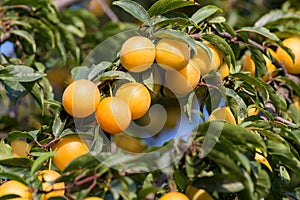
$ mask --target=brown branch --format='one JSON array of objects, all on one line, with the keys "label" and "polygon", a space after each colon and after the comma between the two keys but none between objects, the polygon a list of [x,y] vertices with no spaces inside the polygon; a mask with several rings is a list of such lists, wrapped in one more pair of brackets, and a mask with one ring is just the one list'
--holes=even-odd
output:
[{"label": "brown branch", "polygon": [[118,22],[119,20],[117,16],[111,9],[105,0],[97,0],[98,2],[99,3],[100,3],[104,11],[111,20],[113,22]]},{"label": "brown branch", "polygon": [[12,36],[11,35],[9,32],[8,32],[4,33],[4,34],[0,36],[0,43],[3,43]]}]

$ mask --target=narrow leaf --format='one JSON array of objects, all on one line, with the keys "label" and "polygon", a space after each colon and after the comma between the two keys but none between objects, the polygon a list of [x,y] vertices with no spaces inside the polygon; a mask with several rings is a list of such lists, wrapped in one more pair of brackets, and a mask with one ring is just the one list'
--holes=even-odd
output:
[{"label": "narrow leaf", "polygon": [[155,16],[160,15],[167,12],[172,11],[172,10],[184,7],[194,5],[194,2],[192,1],[173,0],[172,0],[160,0],[158,1],[152,5],[148,11],[148,12],[150,16],[151,17]]},{"label": "narrow leaf", "polygon": [[194,23],[198,24],[204,20],[211,16],[217,12],[221,12],[223,11],[219,8],[213,5],[209,5],[204,7],[203,7],[198,10],[197,12],[192,15],[191,19]]},{"label": "narrow leaf", "polygon": [[0,79],[9,81],[26,82],[32,82],[37,80],[45,76],[43,73],[34,71],[32,68],[24,65],[13,65],[6,67],[4,70],[0,70]]},{"label": "narrow leaf", "polygon": [[145,9],[139,4],[133,1],[129,0],[118,0],[120,1],[115,1],[114,0],[113,5],[116,5],[120,7],[130,14],[134,17],[142,22],[143,22],[147,25],[151,25],[151,22],[150,17]]},{"label": "narrow leaf", "polygon": [[11,33],[12,34],[16,35],[23,38],[28,42],[30,43],[32,48],[33,52],[36,52],[36,45],[35,41],[33,37],[29,32],[22,30],[12,30]]},{"label": "narrow leaf", "polygon": [[183,32],[178,31],[170,29],[161,29],[157,31],[153,34],[154,37],[163,38],[168,38],[178,40],[187,43],[194,52],[197,52],[197,49],[195,40],[187,34]]},{"label": "narrow leaf", "polygon": [[279,41],[280,39],[274,34],[270,32],[267,28],[261,27],[244,27],[236,31],[239,32],[243,32],[256,33],[261,35],[265,37],[275,41]]},{"label": "narrow leaf", "polygon": [[46,161],[50,158],[54,156],[57,153],[55,152],[49,152],[45,153],[41,156],[36,159],[33,164],[31,168],[31,171],[30,172],[31,176],[34,175],[35,171],[36,173],[44,163]]},{"label": "narrow leaf", "polygon": [[264,15],[259,19],[256,21],[255,26],[256,27],[269,26],[267,25],[273,24],[277,22],[279,23],[283,21],[284,20],[300,20],[300,15],[295,12],[287,12],[280,10],[274,10]]}]

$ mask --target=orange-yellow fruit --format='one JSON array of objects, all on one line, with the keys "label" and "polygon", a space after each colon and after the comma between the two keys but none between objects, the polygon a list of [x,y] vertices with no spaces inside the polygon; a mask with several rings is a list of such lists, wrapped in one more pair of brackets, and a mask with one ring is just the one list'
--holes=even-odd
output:
[{"label": "orange-yellow fruit", "polygon": [[165,194],[158,200],[189,200],[189,199],[185,194],[178,192],[169,192]]},{"label": "orange-yellow fruit", "polygon": [[90,115],[95,111],[98,104],[100,100],[100,93],[97,87],[97,85],[90,81],[85,79],[81,79],[75,81],[68,86],[65,90],[63,94],[62,100],[62,104],[65,108],[66,112],[73,116],[73,117],[82,118],[86,117]]},{"label": "orange-yellow fruit", "polygon": [[137,119],[143,116],[148,110],[151,104],[151,96],[148,90],[143,84],[136,82],[131,82],[123,84],[117,89],[115,96],[120,98],[126,101],[128,104],[130,108],[131,116],[132,119]]},{"label": "orange-yellow fruit", "polygon": [[46,76],[47,78],[54,87],[58,87],[61,90],[63,90],[66,86],[67,79],[70,77],[70,73],[66,67],[58,66],[56,66],[46,71],[47,76]]},{"label": "orange-yellow fruit", "polygon": [[[99,17],[103,15],[104,14],[104,10],[101,4],[98,0],[90,0],[87,7],[89,11],[95,15],[95,16]],[[111,2],[109,1],[111,0],[106,0],[107,3]]]},{"label": "orange-yellow fruit", "polygon": [[[242,66],[244,71],[249,71],[251,74],[251,76],[255,76],[255,64],[253,60],[252,59],[250,54],[247,54],[244,59]],[[264,57],[266,64],[267,70],[268,70],[267,74],[264,75],[263,78],[264,81],[268,81],[270,78],[271,77],[275,75],[274,72],[275,72],[277,68],[273,65],[271,60],[267,57],[264,55],[262,56]],[[271,51],[273,50],[268,50]]]},{"label": "orange-yellow fruit", "polygon": [[293,74],[297,75],[300,74],[300,38],[295,37],[291,37],[284,40],[283,41],[283,45],[287,47],[294,53],[295,56],[294,63],[291,57],[281,48],[279,47],[276,52],[277,57],[278,61],[283,63],[287,72]]},{"label": "orange-yellow fruit", "polygon": [[83,200],[104,200],[102,198],[98,197],[88,197]]},{"label": "orange-yellow fruit", "polygon": [[230,66],[230,69],[228,66],[226,62],[224,62],[220,67],[218,70],[220,74],[222,79],[223,79],[228,76],[229,76],[230,73],[232,73],[232,66]]},{"label": "orange-yellow fruit", "polygon": [[274,73],[277,69],[275,65],[271,63],[273,62],[265,56],[264,57],[266,62],[267,70],[268,70],[267,74],[263,76],[263,80],[266,81],[270,80],[270,77],[273,77],[275,74]]},{"label": "orange-yellow fruit", "polygon": [[53,162],[58,169],[63,170],[64,170],[67,165],[68,164],[73,160],[78,157],[89,152],[88,146],[87,143],[82,140],[78,137],[74,136],[68,136],[70,137],[65,137],[61,138],[58,142],[54,144],[52,150],[57,152],[53,158]]},{"label": "orange-yellow fruit", "polygon": [[197,48],[197,54],[195,54],[193,58],[192,58],[196,64],[200,67],[200,69],[202,76],[206,74],[210,71],[213,70],[217,70],[219,66],[220,66],[222,61],[222,57],[218,50],[211,44],[207,42],[204,42],[212,53],[212,55],[211,60],[205,50],[203,49],[199,46]]},{"label": "orange-yellow fruit", "polygon": [[215,109],[211,114],[208,119],[208,121],[217,120],[224,120],[229,122],[235,125],[236,125],[236,121],[233,114],[232,113],[229,107],[222,107]]},{"label": "orange-yellow fruit", "polygon": [[161,67],[167,70],[180,70],[184,68],[188,63],[190,59],[190,51],[189,46],[185,43],[177,40],[165,38],[164,38],[158,41],[155,49],[156,53],[156,61],[160,66]]},{"label": "orange-yellow fruit", "polygon": [[259,112],[259,110],[254,107],[249,107],[251,108],[248,108],[247,112],[248,110],[248,116],[254,116],[258,114]]},{"label": "orange-yellow fruit", "polygon": [[299,111],[300,111],[300,97],[295,95],[293,96],[294,104]]},{"label": "orange-yellow fruit", "polygon": [[[65,191],[64,193],[65,183],[63,182],[55,183],[53,184],[61,175],[57,172],[53,170],[43,170],[39,172],[38,175],[39,180],[43,181],[42,185],[43,191],[46,193],[42,194],[41,199],[44,200],[51,198],[51,197],[64,196]],[[54,190],[56,191],[51,191]]]},{"label": "orange-yellow fruit", "polygon": [[206,190],[200,189],[199,189],[191,185],[189,185],[186,189],[185,194],[186,192],[186,194],[190,200],[213,200],[213,199],[210,194],[205,191]]},{"label": "orange-yellow fruit", "polygon": [[125,134],[121,133],[113,136],[112,140],[118,148],[119,148],[130,153],[141,153],[145,151],[146,147],[146,145],[138,139],[132,136]]},{"label": "orange-yellow fruit", "polygon": [[32,194],[28,186],[25,185],[17,181],[13,180],[10,180],[4,183],[0,186],[0,197],[5,196],[3,195],[8,195],[13,194],[21,196],[17,198],[12,198],[12,200],[32,200],[33,198]]},{"label": "orange-yellow fruit", "polygon": [[12,141],[11,144],[12,149],[12,153],[14,157],[26,157],[29,152],[30,152],[32,145],[27,143],[26,140],[20,139],[16,139]]},{"label": "orange-yellow fruit", "polygon": [[123,45],[122,46],[120,53],[120,61],[124,68],[132,72],[139,72],[144,71],[150,67],[153,63],[155,59],[155,47],[151,40],[145,37],[141,36],[134,36],[125,41]]},{"label": "orange-yellow fruit", "polygon": [[100,102],[96,111],[96,117],[99,124],[102,129],[111,134],[115,134],[120,133],[126,129],[127,129],[131,121],[131,115],[130,108],[127,102],[121,98],[119,97],[107,97],[103,99]]},{"label": "orange-yellow fruit", "polygon": [[272,168],[267,159],[262,155],[260,154],[263,153],[261,149],[257,148],[256,147],[255,157],[254,157],[256,161],[257,161],[264,165],[272,172]]},{"label": "orange-yellow fruit", "polygon": [[190,60],[190,61],[186,67],[179,71],[175,70],[169,70],[165,72],[165,86],[174,93],[177,97],[181,97],[186,95],[196,88],[199,82],[201,77],[201,73],[197,64],[192,61],[194,60]]},{"label": "orange-yellow fruit", "polygon": [[242,66],[244,71],[247,71],[251,73],[251,76],[255,76],[255,64],[253,60],[252,59],[250,54],[246,54],[244,59],[243,62]]}]

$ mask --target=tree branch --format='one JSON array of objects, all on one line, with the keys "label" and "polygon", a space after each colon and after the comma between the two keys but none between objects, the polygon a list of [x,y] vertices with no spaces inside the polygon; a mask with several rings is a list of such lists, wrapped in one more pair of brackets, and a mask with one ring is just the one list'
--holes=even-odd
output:
[{"label": "tree branch", "polygon": [[113,22],[118,22],[119,20],[117,16],[111,9],[105,0],[97,0],[98,3],[100,3],[104,11],[111,20]]},{"label": "tree branch", "polygon": [[6,33],[0,36],[0,44],[5,42],[9,37],[10,39],[11,34],[8,32],[6,32]]}]

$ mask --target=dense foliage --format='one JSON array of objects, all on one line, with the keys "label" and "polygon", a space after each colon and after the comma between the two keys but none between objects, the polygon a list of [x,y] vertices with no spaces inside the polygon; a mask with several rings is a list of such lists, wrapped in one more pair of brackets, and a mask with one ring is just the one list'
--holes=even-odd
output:
[{"label": "dense foliage", "polygon": [[[151,1],[147,3],[128,0],[113,1],[111,6],[121,20],[123,16],[131,22],[110,21],[107,16],[97,17],[85,8],[65,8],[59,11],[51,0],[5,0],[0,3],[0,45],[10,42],[15,45],[10,53],[0,53],[0,175],[3,183],[8,180],[16,180],[29,186],[35,198],[40,198],[43,193],[42,179],[37,175],[41,170],[50,169],[58,171],[61,175],[57,182],[65,182],[65,196],[59,199],[83,199],[88,196],[98,196],[104,199],[158,199],[167,192],[176,190],[185,194],[189,185],[205,190],[215,199],[300,199],[300,81],[299,74],[291,74],[270,50],[284,49],[292,59],[296,57],[290,49],[283,45],[282,39],[293,37],[300,37],[300,14],[296,7],[297,3],[290,1],[270,10],[266,1],[264,7],[255,11],[257,4],[253,1],[240,1],[228,9],[222,3],[206,4],[201,1],[165,0]],[[160,38],[169,38],[183,41],[189,45],[192,55],[196,54],[198,46],[203,48],[211,60],[213,56],[204,40],[214,46],[220,54],[223,62],[229,72],[228,76],[222,77],[221,70],[212,70],[201,78],[196,89],[182,101],[186,116],[190,119],[195,115],[192,106],[194,97],[199,101],[199,109],[197,113],[201,121],[190,135],[192,142],[181,157],[169,166],[162,168],[174,156],[168,152],[162,154],[157,162],[134,166],[137,158],[129,154],[109,153],[111,135],[100,130],[98,126],[88,121],[81,121],[69,115],[63,107],[61,102],[63,90],[74,80],[87,79],[98,85],[102,98],[111,94],[113,87],[123,81],[135,81],[143,77],[142,82],[151,91],[155,90],[155,70],[151,69],[140,76],[125,70],[120,63],[119,52],[115,52],[109,60],[90,60],[93,56],[89,52],[104,53],[102,48],[97,49],[97,45],[106,39],[112,37],[110,45],[119,51],[123,43],[129,37],[127,32],[145,36],[156,42]],[[91,152],[78,157],[61,170],[55,162],[55,145],[65,137],[78,135],[90,141]],[[208,121],[208,116],[217,108],[225,104],[229,107],[237,123],[233,124],[223,120]],[[18,138],[23,138],[31,146],[24,156],[18,157],[13,154],[13,142]],[[254,75],[242,69],[246,54],[250,54],[255,66]],[[276,73],[265,80],[268,69],[264,56],[276,67]],[[142,147],[143,152],[151,152],[169,145],[171,141],[165,141],[162,146]],[[172,98],[168,97],[166,91],[161,88],[155,102],[164,98],[171,104]],[[270,167],[254,158],[257,153],[267,159]],[[249,108],[255,108],[259,110],[258,114],[249,116]],[[180,142],[174,142],[174,149],[184,148]],[[216,142],[213,147],[204,145],[207,140]],[[252,18],[244,21],[247,15]],[[244,7],[250,3],[253,7]],[[98,162],[105,159],[105,163]],[[125,173],[124,166],[128,169]]]}]

